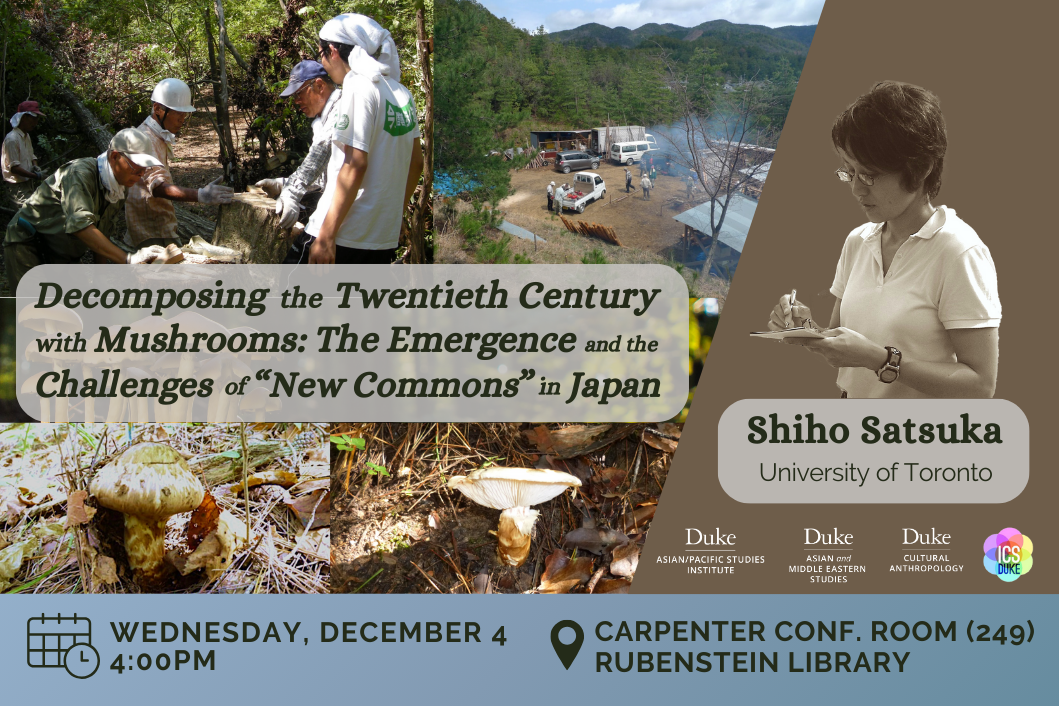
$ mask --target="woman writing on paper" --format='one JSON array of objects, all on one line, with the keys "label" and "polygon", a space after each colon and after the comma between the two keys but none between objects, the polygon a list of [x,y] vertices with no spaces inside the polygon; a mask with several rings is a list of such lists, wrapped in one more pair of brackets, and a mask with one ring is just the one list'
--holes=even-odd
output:
[{"label": "woman writing on paper", "polygon": [[[785,341],[811,349],[840,370],[837,383],[845,398],[990,398],[994,395],[997,373],[1001,311],[995,268],[987,247],[953,209],[930,203],[939,194],[947,138],[938,97],[918,86],[886,81],[859,98],[836,119],[832,129],[833,144],[842,165],[835,173],[846,184],[870,221],[852,231],[846,239],[830,291],[836,298],[826,339],[794,338]],[[812,324],[809,308],[785,294],[771,313],[770,330]]]}]

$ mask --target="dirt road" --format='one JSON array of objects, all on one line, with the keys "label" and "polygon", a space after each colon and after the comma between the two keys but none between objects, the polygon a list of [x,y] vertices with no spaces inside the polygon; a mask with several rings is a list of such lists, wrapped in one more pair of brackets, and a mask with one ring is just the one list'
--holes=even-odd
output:
[{"label": "dirt road", "polygon": [[[568,211],[563,214],[570,220],[582,220],[612,227],[624,247],[640,249],[665,258],[667,249],[677,245],[684,226],[672,218],[691,206],[686,199],[686,186],[679,178],[659,175],[649,201],[644,201],[639,185],[639,165],[632,166],[634,192],[626,195],[624,168],[604,161],[596,171],[606,181],[607,191],[604,199],[588,205],[583,215]],[[499,204],[508,221],[536,233],[543,232],[541,225],[558,223],[557,218],[547,210],[546,187],[552,180],[558,185],[572,181],[573,173],[565,175],[550,167],[512,171],[512,194]],[[703,193],[701,187],[696,193],[701,203]]]}]

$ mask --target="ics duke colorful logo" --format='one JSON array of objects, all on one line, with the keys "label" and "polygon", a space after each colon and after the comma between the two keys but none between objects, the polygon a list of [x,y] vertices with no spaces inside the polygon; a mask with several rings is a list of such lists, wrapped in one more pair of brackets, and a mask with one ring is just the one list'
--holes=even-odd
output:
[{"label": "ics duke colorful logo", "polygon": [[989,536],[984,544],[984,565],[986,570],[1006,582],[1014,581],[1031,570],[1033,562],[1032,555],[1033,545],[1031,539],[1014,528],[1006,528],[999,533]]}]

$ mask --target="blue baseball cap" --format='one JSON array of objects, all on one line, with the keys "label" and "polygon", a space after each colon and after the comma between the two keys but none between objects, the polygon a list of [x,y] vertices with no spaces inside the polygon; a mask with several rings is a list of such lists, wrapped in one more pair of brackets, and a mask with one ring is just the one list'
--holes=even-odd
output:
[{"label": "blue baseball cap", "polygon": [[300,89],[305,82],[318,78],[327,78],[328,74],[322,65],[316,61],[308,60],[304,60],[295,65],[291,73],[289,83],[280,96],[285,97],[292,95]]}]

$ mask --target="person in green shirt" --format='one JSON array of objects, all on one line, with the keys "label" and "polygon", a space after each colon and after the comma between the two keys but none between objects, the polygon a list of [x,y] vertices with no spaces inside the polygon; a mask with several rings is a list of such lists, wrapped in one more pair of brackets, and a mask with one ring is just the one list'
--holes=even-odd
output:
[{"label": "person in green shirt", "polygon": [[131,128],[116,133],[108,150],[95,158],[76,159],[64,165],[41,184],[8,224],[4,241],[4,256],[10,289],[13,295],[21,278],[32,268],[41,264],[68,264],[78,262],[89,249],[96,253],[96,261],[129,264],[149,263],[164,253],[164,249],[154,246],[129,254],[111,242],[117,218],[124,208],[125,189],[139,182],[147,167],[162,165],[153,155],[128,150],[129,145],[142,144],[144,138]]}]

